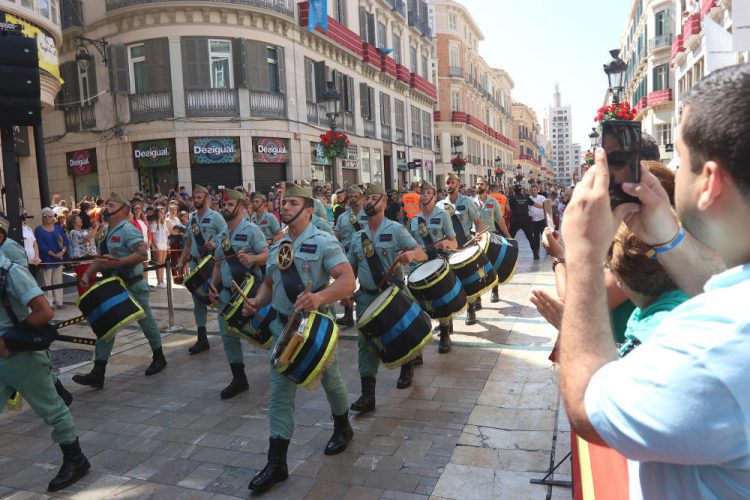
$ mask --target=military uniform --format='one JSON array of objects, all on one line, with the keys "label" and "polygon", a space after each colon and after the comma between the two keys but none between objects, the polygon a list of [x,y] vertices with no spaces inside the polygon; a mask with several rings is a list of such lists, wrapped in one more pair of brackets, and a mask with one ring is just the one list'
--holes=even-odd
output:
[{"label": "military uniform", "polygon": [[325,220],[327,220],[327,214],[326,209],[322,202],[318,199],[313,197],[314,212],[313,212],[316,216],[321,218]]},{"label": "military uniform", "polygon": [[502,212],[499,203],[495,199],[488,195],[483,203],[478,196],[474,201],[478,207],[480,219],[486,228],[493,232],[497,232],[495,223],[498,221],[503,220]]},{"label": "military uniform", "polygon": [[273,214],[266,210],[262,216],[258,216],[257,212],[252,215],[251,221],[259,227],[267,241],[271,241],[281,229],[281,226],[278,220]]},{"label": "military uniform", "polygon": [[[54,374],[50,357],[47,350],[14,352],[8,358],[0,357],[0,409],[18,391],[29,404],[37,415],[53,427],[52,440],[62,448],[64,459],[63,466],[57,476],[48,486],[48,491],[56,491],[70,485],[87,472],[90,465],[80,449],[73,418],[66,404],[58,394],[55,387],[56,378]],[[29,316],[29,303],[34,299],[44,295],[36,281],[27,269],[21,265],[12,262],[0,252],[0,293],[6,296],[7,306],[21,323]],[[0,306],[0,337],[4,336],[15,324],[5,306]]]},{"label": "military uniform", "polygon": [[465,195],[459,194],[454,204],[447,198],[437,203],[440,208],[447,212],[451,210],[448,206],[452,207],[454,214],[450,216],[452,226],[457,239],[458,246],[461,247],[471,238],[471,230],[474,223],[474,219],[480,217],[480,214],[477,206],[473,200]]},{"label": "military uniform", "polygon": [[367,225],[368,219],[363,207],[355,214],[351,209],[346,211],[338,218],[335,229],[339,234],[341,243],[346,251],[350,248],[353,236],[356,233]]},{"label": "military uniform", "polygon": [[328,222],[326,218],[322,218],[314,214],[312,217],[311,223],[319,230],[328,234],[333,235],[334,231],[330,224]]},{"label": "military uniform", "polygon": [[[202,258],[211,253],[203,248],[204,244],[213,241],[218,247],[218,242],[216,238],[218,234],[227,229],[227,225],[220,213],[209,208],[207,208],[203,215],[199,216],[198,212],[194,212],[191,216],[188,228],[187,234],[191,241],[191,249],[190,270],[193,271],[202,259]],[[205,329],[207,318],[207,306],[203,301],[192,295],[194,306],[194,314],[197,327]],[[203,244],[198,243],[199,238],[203,240]]]}]

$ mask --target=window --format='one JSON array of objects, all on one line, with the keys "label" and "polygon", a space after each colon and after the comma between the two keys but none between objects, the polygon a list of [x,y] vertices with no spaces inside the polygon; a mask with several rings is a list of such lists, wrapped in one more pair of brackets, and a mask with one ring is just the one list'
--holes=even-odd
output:
[{"label": "window", "polygon": [[461,109],[460,91],[456,90],[452,90],[451,93],[451,111],[460,111]]},{"label": "window", "polygon": [[656,13],[655,16],[655,36],[658,37],[669,33],[670,30],[668,22],[669,16],[669,10],[663,10]]},{"label": "window", "polygon": [[360,106],[361,116],[366,120],[374,120],[375,116],[375,92],[374,88],[370,87],[365,83],[360,83]]},{"label": "window", "polygon": [[393,37],[393,58],[397,64],[402,64],[401,51],[401,40],[400,36],[394,33],[392,39]]},{"label": "window", "polygon": [[209,40],[209,53],[211,84],[211,88],[218,89],[228,89],[233,87],[233,77],[231,69],[231,42],[227,40]]},{"label": "window", "polygon": [[388,94],[381,92],[380,95],[380,122],[385,125],[390,126],[391,120],[390,101],[390,97]]},{"label": "window", "polygon": [[379,47],[387,47],[386,30],[386,25],[379,22],[377,25],[377,43]]},{"label": "window", "polygon": [[363,147],[360,153],[360,161],[362,169],[362,177],[361,182],[365,184],[372,182],[371,171],[370,153],[370,149]]},{"label": "window", "polygon": [[452,31],[458,31],[458,19],[457,15],[453,13],[449,13],[448,20],[448,29]]},{"label": "window", "polygon": [[456,68],[460,73],[460,53],[458,44],[454,42],[449,42],[449,66],[452,68]]},{"label": "window", "polygon": [[334,14],[333,16],[336,20],[338,22],[346,26],[347,24],[346,0],[332,0]]},{"label": "window", "polygon": [[410,46],[410,69],[412,73],[418,73],[418,55],[417,48],[414,46]]},{"label": "window", "polygon": [[405,119],[404,112],[405,114],[404,106],[404,102],[397,99],[395,101],[394,108],[396,125],[396,129],[403,131],[405,127]]},{"label": "window", "polygon": [[316,103],[315,72],[315,62],[308,58],[304,58],[305,76],[305,81],[306,103]]},{"label": "window", "polygon": [[429,80],[429,73],[428,60],[427,56],[423,54],[421,58],[421,62],[422,76],[425,80]]},{"label": "window", "polygon": [[146,92],[146,62],[144,44],[129,46],[130,78],[130,86],[132,93],[138,94]]},{"label": "window", "polygon": [[278,93],[282,91],[281,86],[279,68],[279,61],[278,52],[276,47],[269,46],[267,49],[267,58],[269,78],[269,91]]},{"label": "window", "polygon": [[653,90],[656,91],[667,89],[669,88],[669,70],[667,64],[663,64],[653,68]]},{"label": "window", "polygon": [[88,68],[84,70],[76,64],[78,70],[79,88],[81,89],[80,96],[82,104],[88,104],[89,99],[91,98],[90,91]]},{"label": "window", "polygon": [[668,144],[672,144],[672,129],[671,124],[656,124],[654,127],[654,131],[655,139],[659,145],[663,146]]}]

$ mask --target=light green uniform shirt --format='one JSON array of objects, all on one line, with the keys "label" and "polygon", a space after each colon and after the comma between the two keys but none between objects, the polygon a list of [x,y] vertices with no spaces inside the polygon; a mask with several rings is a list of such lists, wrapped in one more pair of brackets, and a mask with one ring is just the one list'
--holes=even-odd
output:
[{"label": "light green uniform shirt", "polygon": [[[331,235],[321,231],[310,223],[292,244],[294,262],[303,284],[311,282],[313,291],[319,290],[329,282],[330,272],[336,266],[348,262],[340,243]],[[267,268],[267,275],[273,279],[272,300],[273,307],[281,314],[289,316],[293,313],[294,306],[287,296],[282,283],[281,271],[277,264],[277,254],[282,243],[291,241],[289,233],[270,247]]]},{"label": "light green uniform shirt", "polygon": [[458,218],[466,237],[469,238],[474,219],[480,217],[478,207],[472,199],[464,195],[459,194],[454,205],[448,198],[437,203],[438,206],[444,210],[446,205],[453,205],[455,209],[455,213]]},{"label": "light green uniform shirt", "polygon": [[495,199],[488,195],[484,203],[483,203],[479,197],[474,199],[479,211],[479,215],[485,228],[489,228],[491,232],[495,232],[495,221],[498,221],[502,219],[502,212],[499,203]]},{"label": "light green uniform shirt", "polygon": [[[140,230],[134,226],[131,222],[126,219],[121,221],[114,226],[110,226],[107,233],[106,240],[107,252],[114,257],[119,258],[127,257],[133,254],[139,245],[144,242],[143,236]],[[141,262],[136,265],[117,268],[112,269],[113,272],[118,272],[122,278],[127,279],[132,278],[143,273],[143,266]]]},{"label": "light green uniform shirt", "polygon": [[281,225],[274,215],[266,210],[262,217],[258,217],[257,213],[253,213],[251,220],[254,223],[261,229],[266,240],[270,240],[274,238],[277,233],[281,230]]},{"label": "light green uniform shirt", "polygon": [[334,233],[333,229],[326,219],[313,214],[311,223],[317,228],[322,231],[327,233],[333,235]]},{"label": "light green uniform shirt", "polygon": [[28,266],[28,258],[24,247],[16,241],[9,238],[8,237],[0,248],[0,251],[12,262],[20,265],[26,267]]},{"label": "light green uniform shirt", "polygon": [[[376,290],[379,284],[374,281],[367,259],[362,246],[362,233],[366,234],[373,244],[377,256],[382,264],[384,273],[388,270],[395,260],[397,254],[403,250],[410,250],[416,247],[417,243],[404,226],[385,217],[374,233],[370,230],[369,224],[365,223],[364,228],[353,236],[347,257],[352,266],[356,269],[359,282],[362,288],[372,291]],[[400,265],[393,274],[394,281],[403,282],[403,274]]]},{"label": "light green uniform shirt", "polygon": [[353,235],[357,232],[352,221],[359,223],[360,229],[367,225],[367,220],[368,220],[363,208],[359,210],[356,219],[351,209],[348,210],[341,215],[336,222],[335,230],[339,233],[341,243],[345,249],[349,249],[351,245]]},{"label": "light green uniform shirt", "polygon": [[[243,218],[231,236],[228,228],[220,232],[217,237],[217,248],[214,256],[217,260],[225,256],[225,245],[231,245],[231,248],[236,252],[251,250],[256,255],[260,253],[268,246],[263,234],[259,227],[246,219]],[[231,289],[233,281],[229,260],[223,260],[221,263],[221,269],[222,285],[227,289]],[[239,264],[238,257],[233,258]]]},{"label": "light green uniform shirt", "polygon": [[321,201],[317,198],[313,198],[314,211],[313,213],[319,217],[324,218],[322,219],[327,219],[327,215],[325,207]]},{"label": "light green uniform shirt", "polygon": [[449,216],[444,210],[437,206],[435,206],[430,214],[426,217],[421,211],[414,217],[410,221],[410,231],[415,240],[423,249],[427,248],[424,240],[419,233],[419,218],[424,219],[428,232],[433,244],[447,237],[455,237],[455,232]]},{"label": "light green uniform shirt", "polygon": [[[25,267],[11,262],[4,254],[0,253],[0,267],[4,271],[10,306],[20,322],[24,320],[30,315],[28,305],[32,299],[43,295],[43,291],[39,288],[35,279]],[[2,336],[13,324],[4,307],[0,307],[0,336]]]},{"label": "light green uniform shirt", "polygon": [[187,233],[191,239],[191,256],[197,260],[203,251],[202,247],[199,248],[195,238],[195,233],[194,222],[202,235],[205,242],[214,241],[218,247],[218,243],[215,241],[216,237],[221,231],[226,230],[227,226],[223,216],[218,212],[208,208],[201,218],[196,211],[192,214],[188,224]]}]

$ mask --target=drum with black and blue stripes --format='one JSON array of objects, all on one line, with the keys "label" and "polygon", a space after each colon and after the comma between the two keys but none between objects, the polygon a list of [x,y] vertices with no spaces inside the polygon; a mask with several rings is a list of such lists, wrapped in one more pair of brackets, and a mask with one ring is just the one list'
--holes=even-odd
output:
[{"label": "drum with black and blue stripes", "polygon": [[143,309],[128,291],[123,280],[118,277],[110,277],[99,282],[87,290],[77,301],[77,305],[88,322],[97,338],[106,341],[110,340],[117,330],[143,317],[145,313]]},{"label": "drum with black and blue stripes", "polygon": [[461,283],[470,302],[479,297],[498,283],[498,278],[497,273],[486,255],[478,245],[473,245],[455,252],[449,257],[449,264]]},{"label": "drum with black and blue stripes", "polygon": [[432,318],[438,320],[448,320],[466,308],[467,304],[467,297],[460,282],[444,259],[434,259],[421,264],[408,275],[407,285],[410,292],[418,301],[423,310]]}]

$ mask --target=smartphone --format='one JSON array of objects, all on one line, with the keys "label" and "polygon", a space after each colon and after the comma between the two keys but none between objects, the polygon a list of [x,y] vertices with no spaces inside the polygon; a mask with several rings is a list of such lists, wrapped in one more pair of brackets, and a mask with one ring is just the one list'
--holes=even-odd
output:
[{"label": "smartphone", "polygon": [[639,199],[625,193],[622,189],[623,182],[638,183],[640,180],[641,123],[637,121],[619,120],[601,121],[601,146],[607,154],[610,176],[610,184],[609,188],[611,205],[613,207],[625,203],[639,203]]}]

